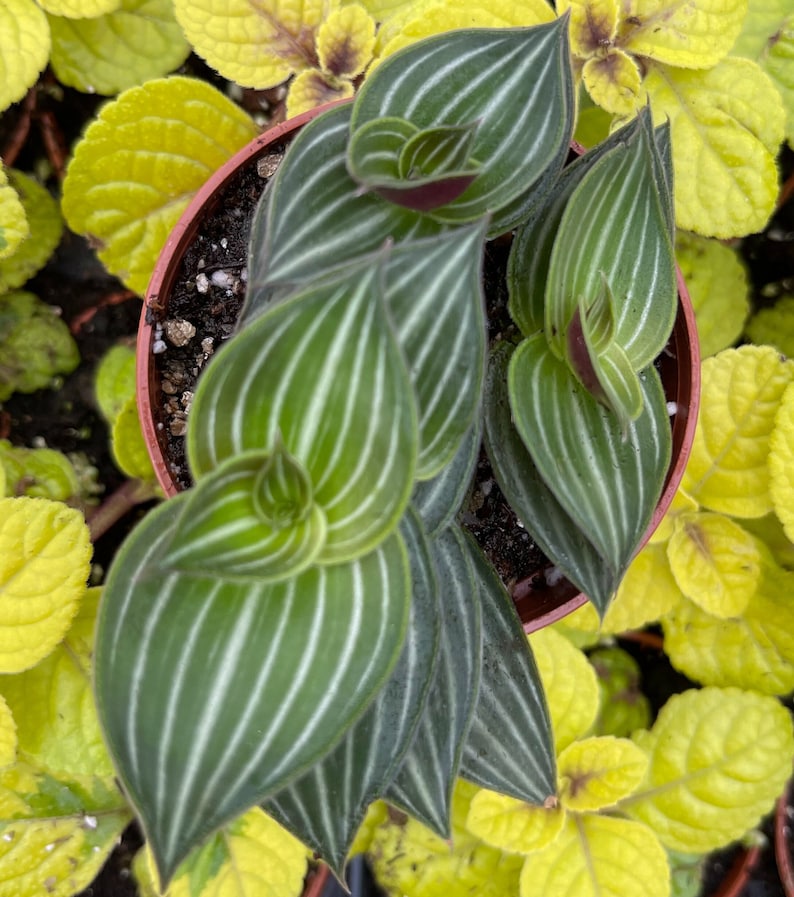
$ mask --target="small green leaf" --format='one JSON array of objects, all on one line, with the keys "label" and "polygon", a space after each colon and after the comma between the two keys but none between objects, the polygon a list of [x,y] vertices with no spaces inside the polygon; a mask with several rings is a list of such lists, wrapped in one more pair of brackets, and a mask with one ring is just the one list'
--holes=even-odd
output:
[{"label": "small green leaf", "polygon": [[30,87],[34,85],[40,73],[46,66],[50,50],[50,35],[45,14],[33,0],[3,0],[0,10],[0,73],[0,112],[22,98]]},{"label": "small green leaf", "polygon": [[157,481],[142,432],[138,411],[136,397],[133,393],[124,404],[113,423],[111,435],[111,446],[114,459],[119,469],[129,477],[153,484]]},{"label": "small green leaf", "polygon": [[53,43],[51,63],[55,74],[62,83],[82,91],[110,96],[154,78],[161,77],[181,65],[189,54],[190,48],[174,16],[172,4],[166,0],[122,0],[116,9],[95,17],[68,18],[58,15],[48,16]]},{"label": "small green leaf", "polygon": [[426,176],[449,173],[466,168],[471,159],[471,150],[476,134],[478,124],[474,122],[467,125],[455,126],[441,126],[425,129],[408,138],[400,153],[398,163],[400,179],[418,179]]},{"label": "small green leaf", "polygon": [[747,337],[755,344],[773,346],[789,358],[794,358],[794,294],[783,294],[773,306],[760,309],[750,318],[746,328]]},{"label": "small green leaf", "polygon": [[611,736],[596,736],[572,742],[559,756],[558,760],[560,788],[559,797],[561,804],[570,811],[597,811],[615,804],[635,791],[644,778],[648,765],[647,755],[642,749],[628,739]]},{"label": "small green leaf", "polygon": [[[23,205],[17,192],[9,183],[6,171],[0,162],[0,260],[7,258],[15,253],[18,248],[30,234],[30,228]],[[0,271],[3,265],[0,261]]]},{"label": "small green leaf", "polygon": [[250,118],[215,88],[197,79],[182,77],[150,80],[144,85],[129,89],[104,106],[75,149],[63,186],[62,210],[71,229],[97,241],[100,259],[133,290],[144,293],[157,256],[174,225],[196,191],[227,159],[256,135],[256,127]]},{"label": "small green leaf", "polygon": [[96,400],[100,411],[107,422],[112,425],[129,399],[135,392],[135,350],[131,346],[117,345],[106,352],[96,369],[94,387]]},{"label": "small green leaf", "polygon": [[653,828],[665,845],[673,849],[691,852],[705,852],[722,846],[740,837],[770,810],[790,775],[794,741],[790,714],[776,699],[733,688],[705,688],[674,695],[662,709],[651,731],[642,740],[642,746],[651,754],[647,780],[633,796],[621,804],[621,808]]},{"label": "small green leaf", "polygon": [[7,440],[0,440],[0,467],[5,471],[5,489],[0,489],[0,495],[37,497],[66,502],[70,499],[80,496],[81,485],[74,467],[66,456],[55,450],[43,448],[39,449],[30,449],[12,446]]},{"label": "small green leaf", "polygon": [[600,710],[595,726],[595,732],[600,735],[628,736],[637,729],[647,727],[651,720],[651,712],[649,700],[641,689],[641,676],[639,666],[630,654],[617,646],[608,647],[599,647],[587,656],[597,674],[600,692]]}]

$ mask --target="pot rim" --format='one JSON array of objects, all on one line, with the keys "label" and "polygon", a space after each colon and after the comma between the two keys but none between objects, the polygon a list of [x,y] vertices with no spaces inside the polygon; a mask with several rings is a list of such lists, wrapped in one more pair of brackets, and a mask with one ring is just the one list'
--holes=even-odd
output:
[{"label": "pot rim", "polygon": [[[273,144],[288,136],[326,110],[351,100],[343,99],[315,108],[266,130],[235,154],[209,178],[197,192],[170,233],[160,253],[146,292],[139,325],[136,349],[136,386],[139,416],[146,446],[159,483],[167,498],[179,493],[161,446],[152,399],[159,391],[155,368],[151,363],[154,328],[150,321],[151,307],[161,308],[160,296],[169,294],[177,277],[180,262],[199,230],[202,219],[213,212],[219,196],[242,167],[253,162]],[[700,353],[693,305],[680,269],[676,267],[679,302],[677,315],[667,352],[661,363],[671,372],[678,371],[675,398],[676,411],[672,429],[672,463],[668,471],[664,488],[638,550],[646,544],[669,508],[683,476],[694,438],[700,398]],[[512,596],[526,633],[530,633],[558,621],[586,603],[587,597],[568,582],[562,596],[538,585],[536,575],[517,582],[512,590]],[[574,142],[571,147],[579,154],[584,150]],[[680,376],[680,372],[689,370],[689,378]]]}]

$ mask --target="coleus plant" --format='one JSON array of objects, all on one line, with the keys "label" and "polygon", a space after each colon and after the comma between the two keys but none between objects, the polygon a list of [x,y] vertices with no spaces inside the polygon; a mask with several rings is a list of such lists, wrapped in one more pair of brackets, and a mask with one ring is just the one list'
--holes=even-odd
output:
[{"label": "coleus plant", "polygon": [[[427,39],[380,63],[353,103],[332,107],[299,132],[267,190],[253,221],[246,302],[237,332],[199,378],[188,426],[187,455],[195,485],[148,515],[119,553],[108,578],[96,639],[96,691],[100,718],[124,787],[140,817],[164,883],[202,839],[250,806],[261,804],[340,873],[357,828],[375,797],[384,797],[448,837],[451,794],[456,776],[538,805],[555,798],[555,754],[541,684],[513,605],[496,572],[455,520],[476,463],[483,418],[497,477],[537,541],[603,612],[641,538],[660,493],[671,449],[665,399],[652,362],[667,340],[675,312],[669,146],[666,130],[653,131],[648,112],[563,172],[574,117],[566,18],[536,28],[458,31]],[[511,311],[523,335],[519,342],[489,348],[480,273],[485,240],[517,229],[509,271]]]}]

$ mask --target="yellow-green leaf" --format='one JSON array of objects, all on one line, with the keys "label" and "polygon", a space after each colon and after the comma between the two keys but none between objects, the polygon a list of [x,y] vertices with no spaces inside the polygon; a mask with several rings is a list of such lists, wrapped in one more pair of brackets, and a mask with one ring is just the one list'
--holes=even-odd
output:
[{"label": "yellow-green leaf", "polygon": [[468,830],[485,843],[510,853],[524,854],[542,848],[554,840],[562,829],[565,818],[565,811],[562,806],[546,807],[534,806],[522,801],[483,788],[472,799],[466,823]]},{"label": "yellow-green leaf", "polygon": [[40,6],[49,14],[74,18],[90,18],[106,14],[119,8],[121,0],[37,0]]},{"label": "yellow-green leaf", "polygon": [[634,58],[617,48],[610,48],[605,55],[592,57],[585,62],[582,71],[583,82],[594,102],[608,112],[613,114],[627,117],[633,115],[642,104],[643,98],[640,70]]},{"label": "yellow-green leaf", "polygon": [[703,362],[701,409],[691,455],[683,479],[683,489],[701,505],[712,510],[739,517],[760,517],[772,510],[768,468],[769,442],[784,390],[794,378],[794,361],[786,361],[771,347],[746,345],[739,348],[726,350]]},{"label": "yellow-green leaf", "polygon": [[746,333],[749,339],[755,344],[773,346],[789,358],[794,358],[794,294],[785,294],[778,299],[774,306],[761,309],[752,316],[747,324]]},{"label": "yellow-green leaf", "polygon": [[774,429],[770,438],[769,468],[770,478],[770,492],[775,512],[780,520],[789,539],[794,543],[794,383],[788,386],[784,393],[776,416]]},{"label": "yellow-green leaf", "polygon": [[544,629],[532,634],[530,640],[547,698],[557,753],[561,751],[572,742],[586,734],[593,724],[598,713],[599,699],[599,689],[596,674],[583,652],[576,648],[563,636],[549,629]]},{"label": "yellow-green leaf", "polygon": [[667,555],[675,581],[683,594],[705,611],[717,617],[726,618],[737,616],[745,609],[759,582],[761,573],[761,555],[756,540],[737,523],[722,515],[710,513],[694,513],[680,516],[676,521],[675,530],[667,545]]},{"label": "yellow-green leaf", "polygon": [[45,499],[21,497],[0,499],[0,671],[17,672],[30,668],[52,651],[68,630],[84,594],[90,566],[91,550],[90,535],[81,513],[62,504]]},{"label": "yellow-green leaf", "polygon": [[140,424],[135,394],[125,402],[115,420],[112,429],[112,450],[117,466],[129,477],[155,483],[156,478],[146,446]]},{"label": "yellow-green leaf", "polygon": [[715,67],[706,71],[690,71],[652,63],[643,84],[649,96],[655,124],[671,121],[675,180],[676,220],[679,227],[705,235],[729,238],[762,230],[775,205],[778,188],[778,177],[775,160],[783,135],[784,113],[779,93],[767,75],[754,62],[728,56]]},{"label": "yellow-green leaf", "polygon": [[7,174],[0,160],[0,261],[13,254],[23,241],[28,237],[30,230],[23,205],[17,192],[9,183]]},{"label": "yellow-green leaf", "polygon": [[0,774],[0,878],[0,897],[68,897],[86,888],[97,875],[131,816],[120,794],[100,787],[85,787],[38,773],[30,767],[17,763]]},{"label": "yellow-green leaf", "polygon": [[11,711],[5,699],[0,694],[0,769],[7,767],[14,763],[16,759],[18,742],[16,725]]},{"label": "yellow-green leaf", "polygon": [[216,89],[194,78],[172,77],[150,81],[122,93],[117,99],[105,105],[76,148],[64,182],[62,208],[70,228],[91,238],[101,247],[98,254],[109,270],[138,292],[144,292],[161,246],[194,193],[228,158],[256,135],[254,121]]},{"label": "yellow-green leaf", "polygon": [[655,834],[649,828],[634,821],[598,815],[570,816],[561,835],[546,848],[527,857],[521,874],[520,897],[657,897],[670,897],[670,880],[667,855]]},{"label": "yellow-green leaf", "polygon": [[112,786],[114,770],[104,745],[97,718],[91,682],[91,658],[93,646],[93,632],[101,589],[95,588],[87,591],[80,605],[80,609],[62,643],[34,667],[22,673],[0,677],[0,692],[7,699],[17,725],[20,755],[30,764],[54,777],[74,780],[94,776],[106,779],[108,788]]},{"label": "yellow-green leaf", "polygon": [[353,83],[347,79],[329,79],[319,69],[310,69],[299,73],[290,84],[287,99],[287,116],[291,118],[323,104],[336,100],[352,96],[354,92]]},{"label": "yellow-green leaf", "polygon": [[619,13],[617,0],[558,0],[557,11],[561,15],[570,10],[571,16],[569,28],[572,54],[582,59],[602,54],[605,47],[611,46],[617,34]]},{"label": "yellow-green leaf", "polygon": [[741,28],[747,7],[747,0],[689,0],[672,4],[667,0],[629,0],[622,22],[620,43],[628,52],[679,67],[705,69],[715,65],[729,52]]},{"label": "yellow-green leaf", "polygon": [[49,16],[52,39],[51,65],[60,82],[85,92],[112,95],[150,79],[164,75],[181,65],[189,53],[190,48],[175,17],[171,0],[123,0],[118,8],[95,18],[68,18],[64,16]]},{"label": "yellow-green leaf", "polygon": [[473,897],[502,897],[517,893],[523,857],[505,853],[482,842],[469,833],[464,826],[472,799],[478,789],[471,784],[459,781],[456,785],[452,805],[452,842],[445,841],[414,820],[396,812],[390,813],[388,822],[376,831],[369,854],[377,880],[391,894],[410,895],[414,897]]},{"label": "yellow-green leaf", "polygon": [[365,817],[360,825],[349,851],[349,856],[354,856],[369,850],[377,829],[386,822],[389,812],[388,806],[383,800],[376,800],[369,806]]},{"label": "yellow-green leaf", "polygon": [[786,135],[789,143],[794,145],[794,13],[789,0],[749,0],[747,13],[739,36],[732,50],[732,55],[746,57],[760,64],[773,80],[781,94],[787,114]]},{"label": "yellow-green leaf", "polygon": [[[180,867],[168,888],[167,897],[292,897],[300,895],[310,853],[304,846],[256,806],[215,834],[191,855]],[[147,850],[145,867],[138,866],[136,870],[144,878],[142,891],[158,894],[156,871],[151,853]]]},{"label": "yellow-green leaf", "polygon": [[644,751],[630,740],[611,736],[595,736],[571,743],[558,757],[559,799],[565,808],[572,811],[596,811],[613,805],[633,792],[644,778],[649,760]]},{"label": "yellow-green leaf", "polygon": [[690,294],[696,315],[701,356],[708,357],[734,344],[741,334],[750,308],[748,293],[749,287],[747,273],[736,251],[717,241],[679,231],[676,240],[676,258]]},{"label": "yellow-green leaf", "polygon": [[610,132],[612,116],[600,107],[591,105],[584,107],[580,96],[580,108],[573,138],[586,148],[591,148],[607,138]]},{"label": "yellow-green leaf", "polygon": [[762,542],[769,551],[777,564],[786,569],[794,569],[794,544],[786,535],[781,522],[775,513],[771,513],[762,518],[744,520],[741,525]]},{"label": "yellow-green leaf", "polygon": [[787,695],[794,689],[794,605],[791,600],[794,589],[794,574],[780,569],[766,558],[762,565],[762,576],[758,587],[741,616],[733,619],[718,619],[688,601],[683,602],[664,620],[665,648],[674,666],[692,679],[705,685],[741,687],[772,695]]},{"label": "yellow-green leaf", "polygon": [[46,263],[60,242],[63,229],[63,223],[58,204],[46,189],[31,177],[12,169],[9,173],[10,184],[19,196],[28,222],[30,235],[9,258],[0,261],[0,293],[19,287],[36,274]]},{"label": "yellow-green leaf", "polygon": [[34,0],[0,0],[0,112],[23,97],[27,91],[36,81],[47,62],[50,50],[50,35],[46,17]]},{"label": "yellow-green leaf", "polygon": [[649,540],[649,544],[661,544],[667,542],[673,533],[676,519],[682,514],[697,511],[699,507],[696,501],[679,486],[667,511],[660,524]]},{"label": "yellow-green leaf", "polygon": [[358,4],[352,4],[332,12],[318,29],[316,47],[320,66],[326,72],[337,78],[354,78],[362,73],[372,58],[375,40],[375,22],[363,7]]},{"label": "yellow-green leaf", "polygon": [[123,344],[112,347],[102,358],[95,373],[95,395],[99,409],[106,421],[112,426],[125,405],[135,393],[135,381],[136,355],[133,347]]},{"label": "yellow-green leaf", "polygon": [[317,65],[315,41],[317,29],[328,14],[339,6],[339,0],[264,0],[255,4],[244,0],[174,0],[176,16],[194,50],[223,76],[244,86],[259,88],[273,87],[285,80],[292,74]]},{"label": "yellow-green leaf", "polygon": [[704,852],[720,847],[740,837],[771,809],[791,773],[791,761],[794,754],[794,736],[790,714],[777,699],[738,689],[703,688],[673,696],[662,709],[648,737],[642,738],[642,744],[650,753],[650,764],[645,782],[633,796],[621,804],[621,808],[651,826],[667,847],[691,853]]}]

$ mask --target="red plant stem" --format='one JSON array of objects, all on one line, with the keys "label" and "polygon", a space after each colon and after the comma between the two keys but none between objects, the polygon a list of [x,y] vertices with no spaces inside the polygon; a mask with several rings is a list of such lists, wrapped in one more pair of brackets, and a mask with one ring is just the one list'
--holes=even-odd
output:
[{"label": "red plant stem", "polygon": [[74,335],[78,334],[86,323],[94,316],[98,309],[102,307],[116,305],[131,299],[135,298],[139,295],[130,290],[119,290],[108,293],[101,297],[99,301],[93,305],[85,309],[74,317],[71,321],[69,325],[70,332]]},{"label": "red plant stem", "polygon": [[662,637],[659,634],[638,630],[620,633],[619,638],[634,642],[642,646],[653,650],[662,651],[664,646]]},{"label": "red plant stem", "polygon": [[775,855],[781,881],[786,897],[794,897],[794,872],[788,842],[787,833],[790,829],[791,821],[788,817],[788,807],[789,787],[788,785],[777,802],[775,817]]},{"label": "red plant stem", "polygon": [[20,115],[2,153],[2,159],[6,167],[12,167],[16,161],[24,145],[30,130],[32,116],[37,102],[37,89],[34,85],[28,92],[22,104]]},{"label": "red plant stem", "polygon": [[787,179],[782,186],[777,201],[776,209],[782,208],[794,195],[794,171]]},{"label": "red plant stem", "polygon": [[135,479],[126,481],[86,517],[86,521],[90,529],[92,541],[95,542],[135,506],[156,497],[158,493],[154,485]]},{"label": "red plant stem", "polygon": [[66,163],[68,155],[64,138],[55,116],[51,110],[43,109],[38,112],[37,121],[48,158],[59,181],[62,181],[65,175]]}]

